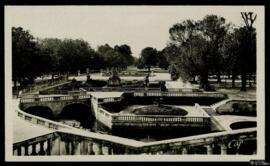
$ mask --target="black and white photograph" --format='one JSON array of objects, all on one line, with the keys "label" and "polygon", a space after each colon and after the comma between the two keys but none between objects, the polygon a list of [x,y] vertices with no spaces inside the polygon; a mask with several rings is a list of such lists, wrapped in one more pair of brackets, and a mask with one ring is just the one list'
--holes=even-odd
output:
[{"label": "black and white photograph", "polygon": [[10,161],[181,161],[240,161],[265,160],[265,78],[265,47],[264,38],[265,17],[264,6],[232,6],[160,5],[156,6],[146,5],[106,5],[42,6],[18,5],[16,6],[5,6],[5,145],[5,160]]}]

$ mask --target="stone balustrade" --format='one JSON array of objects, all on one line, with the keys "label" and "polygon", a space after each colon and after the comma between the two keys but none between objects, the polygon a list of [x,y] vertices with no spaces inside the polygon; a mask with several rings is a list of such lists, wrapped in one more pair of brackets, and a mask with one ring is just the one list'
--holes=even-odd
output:
[{"label": "stone balustrade", "polygon": [[[165,115],[145,115],[123,114],[116,114],[110,113],[104,108],[100,105],[98,107],[98,114],[96,118],[99,121],[108,127],[111,128],[119,126],[129,126],[146,127],[153,126],[151,127],[157,126],[161,127],[163,126],[188,127],[186,126],[193,127],[206,127],[210,125],[211,121],[210,116],[206,113],[205,112],[204,116],[198,117],[185,116]],[[198,104],[197,107],[199,107]]]},{"label": "stone balustrade", "polygon": [[223,100],[219,102],[215,103],[209,106],[212,108],[213,108],[214,111],[216,111],[216,109],[220,106],[225,104],[229,102],[237,101],[244,102],[242,101],[247,102],[256,102],[256,100],[254,99],[227,99]]},{"label": "stone balustrade", "polygon": [[67,79],[63,78],[62,79],[48,80],[43,81],[32,84],[34,85],[28,86],[26,88],[22,89],[22,93],[29,93],[34,92],[40,89],[45,88],[49,86],[51,86],[59,84],[66,82],[70,82]]},{"label": "stone balustrade", "polygon": [[219,93],[213,92],[215,93],[207,92],[180,92],[176,91],[166,92],[156,92],[152,91],[154,92],[134,92],[133,96],[156,96],[173,97],[204,97],[221,98],[227,98],[227,95],[225,94]]},{"label": "stone balustrade", "polygon": [[31,123],[35,124],[51,129],[57,130],[63,128],[67,128],[74,129],[74,128],[68,125],[62,124],[54,121],[39,117],[40,116],[37,116],[30,114],[27,113],[18,109],[16,109],[15,111],[15,115],[16,113],[18,117]]},{"label": "stone balustrade", "polygon": [[[72,127],[32,115],[16,109],[16,114],[21,118],[32,123],[56,130],[51,133],[19,142],[13,143],[13,154],[17,156],[24,155],[89,155],[94,154],[99,155],[103,154],[107,155],[116,154],[197,154],[196,148],[200,150],[199,154],[227,154],[229,149],[234,146],[238,146],[245,141],[256,141],[257,128],[241,129],[230,131],[219,132],[199,135],[173,139],[153,142],[145,143],[109,135],[105,135],[77,129],[76,130]],[[108,119],[114,117],[104,109],[100,108]],[[256,153],[256,149],[252,149],[253,153]],[[236,148],[235,154],[239,154]],[[213,150],[218,148],[218,152]]]},{"label": "stone balustrade", "polygon": [[[151,92],[135,92],[134,91],[133,96],[137,97],[150,96],[154,96],[159,97],[157,96],[176,97],[207,97],[222,98],[226,98],[226,94],[216,93],[195,92],[167,92],[153,91]],[[22,98],[20,99],[20,103],[42,102],[47,102],[51,101],[64,100],[85,99],[90,99],[91,97],[90,95],[82,94],[84,95],[77,94],[75,95],[58,96],[50,97],[38,97],[26,98]],[[121,98],[107,98],[103,99],[99,99],[99,102],[108,102],[121,101]]]},{"label": "stone balustrade", "polygon": [[[238,149],[244,141],[256,141],[256,128],[249,128],[247,129],[242,129],[231,131],[220,132],[186,137],[168,140],[147,143],[130,140],[123,138],[119,139],[118,137],[112,136],[95,135],[96,134],[86,133],[79,134],[71,131],[61,131],[61,130],[48,134],[13,144],[13,154],[17,156],[24,155],[108,155],[131,154],[154,154],[158,155],[165,154],[224,154],[222,155],[228,154],[229,150],[234,148],[234,153],[239,155]],[[256,153],[256,149],[253,149],[253,153]],[[237,148],[231,146],[239,146]],[[248,144],[244,145],[248,147]]]},{"label": "stone balustrade", "polygon": [[48,97],[44,97],[28,98],[22,98],[20,99],[20,103],[26,103],[41,102],[48,102],[59,101],[72,100],[85,99],[89,99],[92,97],[89,95],[70,95],[68,96],[58,96]]},{"label": "stone balustrade", "polygon": [[13,155],[18,156],[25,156],[44,155],[54,155],[54,149],[57,145],[56,146],[57,133],[53,132],[54,133],[46,134],[46,135],[35,138],[30,139],[19,143],[14,143],[13,146]]}]

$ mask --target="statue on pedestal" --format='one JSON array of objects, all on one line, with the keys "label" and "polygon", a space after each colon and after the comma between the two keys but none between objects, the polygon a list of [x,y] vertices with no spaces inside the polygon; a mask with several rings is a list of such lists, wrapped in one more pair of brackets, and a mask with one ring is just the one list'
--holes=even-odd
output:
[{"label": "statue on pedestal", "polygon": [[108,82],[108,86],[121,86],[121,81],[120,77],[119,77],[117,72],[116,69],[113,69],[112,71],[112,75],[109,77]]},{"label": "statue on pedestal", "polygon": [[145,78],[144,85],[145,83],[145,87],[149,87],[149,73]]},{"label": "statue on pedestal", "polygon": [[86,69],[86,74],[87,80],[86,78],[86,83],[90,83],[91,81],[91,77],[89,72],[89,68]]}]

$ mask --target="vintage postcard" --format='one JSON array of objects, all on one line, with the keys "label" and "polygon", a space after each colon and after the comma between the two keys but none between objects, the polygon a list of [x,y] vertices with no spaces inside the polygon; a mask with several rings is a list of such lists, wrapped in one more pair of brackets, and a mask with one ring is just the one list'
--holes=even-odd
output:
[{"label": "vintage postcard", "polygon": [[161,5],[155,6],[147,5],[79,6],[56,6],[6,5],[5,10],[5,154],[6,161],[242,161],[265,160],[265,80],[265,23],[264,6],[231,6]]}]

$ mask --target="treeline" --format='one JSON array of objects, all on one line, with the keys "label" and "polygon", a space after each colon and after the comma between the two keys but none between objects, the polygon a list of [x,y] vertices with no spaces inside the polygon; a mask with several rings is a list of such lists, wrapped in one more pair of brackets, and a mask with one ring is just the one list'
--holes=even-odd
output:
[{"label": "treeline", "polygon": [[256,75],[256,29],[252,26],[257,17],[251,12],[247,13],[240,13],[246,26],[240,27],[235,27],[229,23],[226,22],[225,18],[214,15],[207,15],[201,20],[196,21],[192,20],[184,20],[183,22],[175,24],[169,29],[170,36],[168,45],[162,50],[158,51],[154,48],[148,47],[142,50],[141,55],[136,64],[138,68],[148,67],[149,71],[151,66],[161,66],[165,64],[163,67],[168,68],[172,78],[174,81],[180,77],[185,80],[195,81],[196,78],[199,78],[200,87],[206,90],[211,90],[209,82],[209,75],[216,75],[217,81],[219,84],[221,81],[221,75],[226,75],[232,79],[232,87],[235,88],[235,80],[237,76],[241,76],[241,90],[245,91],[246,87],[247,79],[252,79],[252,75]]},{"label": "treeline", "polygon": [[112,47],[107,44],[99,46],[95,51],[89,44],[89,43],[81,39],[62,39],[52,38],[38,39],[33,37],[29,32],[20,27],[13,27],[12,30],[12,78],[15,84],[18,82],[22,85],[26,82],[31,84],[36,77],[46,74],[52,74],[52,78],[57,74],[67,74],[68,71],[71,74],[77,73],[78,69],[83,73],[88,68],[91,70],[108,69],[115,68],[120,69],[124,69],[133,64],[134,62],[130,46],[126,45],[117,45]]}]

